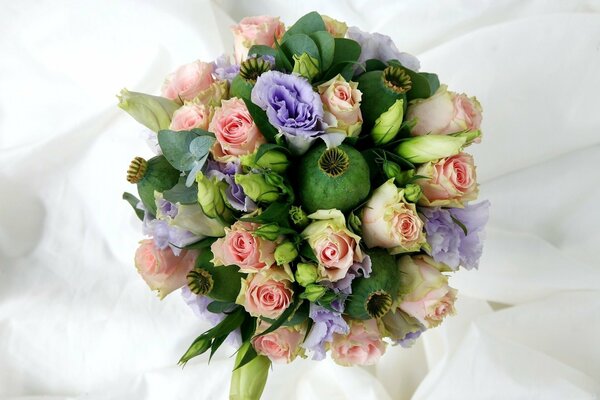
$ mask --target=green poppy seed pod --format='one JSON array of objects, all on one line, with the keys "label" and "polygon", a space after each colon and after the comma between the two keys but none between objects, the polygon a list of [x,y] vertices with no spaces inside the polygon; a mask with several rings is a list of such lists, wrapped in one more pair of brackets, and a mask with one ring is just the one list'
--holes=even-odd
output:
[{"label": "green poppy seed pod", "polygon": [[235,302],[241,288],[241,282],[243,277],[237,266],[232,265],[215,267],[210,260],[214,257],[210,250],[204,250],[198,258],[194,269],[188,273],[187,278],[188,286],[193,293],[200,295],[205,295],[217,301]]},{"label": "green poppy seed pod", "polygon": [[377,119],[392,107],[397,100],[403,99],[403,108],[406,104],[406,93],[410,88],[410,79],[401,67],[395,66],[388,66],[384,71],[372,71],[362,74],[358,79],[358,88],[362,93],[361,109],[365,126],[370,127],[375,126]]},{"label": "green poppy seed pod", "polygon": [[354,280],[352,284],[352,296],[349,297],[345,311],[350,317],[363,320],[383,317],[390,309],[398,294],[400,285],[400,272],[394,257],[385,250],[381,249],[375,249],[369,252],[372,265],[372,271],[369,278],[361,277]]}]

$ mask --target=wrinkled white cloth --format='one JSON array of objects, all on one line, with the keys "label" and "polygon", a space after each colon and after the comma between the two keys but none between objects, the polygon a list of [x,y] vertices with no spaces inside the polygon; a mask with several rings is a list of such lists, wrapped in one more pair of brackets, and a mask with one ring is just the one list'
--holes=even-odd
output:
[{"label": "wrinkled white cloth", "polygon": [[459,290],[458,313],[439,328],[427,332],[412,349],[390,348],[377,367],[344,369],[331,362],[300,361],[272,368],[264,399],[429,399],[597,399],[600,395],[600,263],[599,258],[600,128],[600,2],[591,0],[551,1],[492,0],[418,1],[234,1],[42,1],[0,2],[0,361],[0,399],[227,399],[232,360],[226,352],[217,354],[209,366],[204,355],[182,369],[175,364],[190,342],[208,326],[197,320],[176,292],[160,303],[136,273],[132,259],[142,228],[120,194],[134,189],[123,179],[131,157],[151,155],[138,124],[117,108],[115,95],[122,87],[156,94],[165,75],[181,64],[198,59],[209,61],[232,48],[229,26],[246,15],[279,15],[289,24],[313,8],[365,30],[391,35],[399,49],[419,56],[423,70],[437,73],[450,89],[478,96],[484,108],[484,141],[473,148],[481,184],[481,197],[493,202],[486,244],[479,271],[460,271],[450,281]]}]

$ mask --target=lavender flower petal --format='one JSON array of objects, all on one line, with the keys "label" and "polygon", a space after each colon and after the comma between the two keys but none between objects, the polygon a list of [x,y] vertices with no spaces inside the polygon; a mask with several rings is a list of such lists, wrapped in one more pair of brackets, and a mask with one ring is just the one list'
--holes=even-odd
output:
[{"label": "lavender flower petal", "polygon": [[304,347],[313,353],[312,360],[321,360],[325,358],[326,350],[324,345],[328,342],[332,342],[334,333],[345,334],[349,333],[349,326],[339,313],[333,312],[311,302],[310,307],[309,316],[314,322],[310,332],[303,344]]}]

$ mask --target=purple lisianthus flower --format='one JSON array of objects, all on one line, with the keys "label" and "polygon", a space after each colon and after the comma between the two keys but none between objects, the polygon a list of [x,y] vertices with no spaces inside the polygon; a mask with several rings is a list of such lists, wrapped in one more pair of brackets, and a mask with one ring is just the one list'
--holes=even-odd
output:
[{"label": "purple lisianthus flower", "polygon": [[[181,252],[182,248],[192,243],[199,241],[201,238],[188,231],[169,224],[165,221],[154,218],[151,214],[144,209],[143,205],[138,205],[138,208],[144,210],[144,218],[142,228],[143,234],[152,237],[153,241],[157,248],[163,250],[169,246],[177,257]],[[169,210],[176,215],[177,213],[177,207],[172,203],[170,203],[176,210]]]},{"label": "purple lisianthus flower", "polygon": [[367,254],[361,263],[355,262],[349,269],[345,277],[335,282],[329,284],[328,286],[335,290],[334,291],[348,295],[352,293],[351,285],[353,280],[357,277],[363,276],[367,278],[369,277],[372,270],[372,263],[370,258]]},{"label": "purple lisianthus flower", "polygon": [[425,327],[421,330],[415,331],[407,333],[404,338],[401,339],[396,341],[395,344],[398,344],[404,348],[409,348],[413,346],[417,340],[425,330]]},{"label": "purple lisianthus flower", "polygon": [[[196,316],[206,321],[214,327],[224,319],[226,315],[222,313],[213,313],[207,310],[207,307],[213,300],[206,296],[200,296],[193,293],[188,286],[184,286],[181,291],[182,296],[187,305],[190,307]],[[229,334],[226,340],[232,347],[239,348],[241,345],[241,334],[239,328]]]},{"label": "purple lisianthus flower", "polygon": [[295,75],[286,74],[276,71],[268,71],[259,76],[251,94],[252,102],[267,112],[269,122],[279,130],[287,140],[291,149],[298,154],[302,154],[307,151],[313,141],[324,134],[327,126],[323,121],[324,115],[323,105],[318,93],[314,91],[312,86],[305,78]]},{"label": "purple lisianthus flower", "polygon": [[232,64],[230,60],[230,55],[224,54],[219,57],[213,62],[214,67],[213,76],[218,80],[226,80],[230,82],[239,74],[240,69],[240,65],[236,64]]},{"label": "purple lisianthus flower", "polygon": [[[460,265],[467,269],[477,268],[482,253],[484,229],[489,217],[489,200],[477,204],[467,205],[463,208],[451,208],[445,209],[437,207],[419,209],[425,218],[425,228],[427,235],[427,241],[431,248],[430,255],[438,262],[444,263],[454,270],[458,269]],[[466,228],[467,235],[463,230],[458,221]]]},{"label": "purple lisianthus flower", "polygon": [[416,57],[408,53],[400,52],[390,37],[379,33],[371,33],[365,32],[356,27],[350,27],[347,32],[347,37],[358,42],[361,46],[361,53],[358,62],[362,64],[371,59],[376,59],[385,62],[392,60],[397,60],[405,67],[417,72],[420,68],[420,62]]},{"label": "purple lisianthus flower", "polygon": [[309,334],[303,344],[303,347],[311,351],[313,360],[323,360],[326,354],[325,343],[332,342],[334,333],[345,334],[349,334],[349,326],[342,317],[341,313],[334,312],[315,304],[311,302],[310,307],[309,316],[314,322]]},{"label": "purple lisianthus flower", "polygon": [[215,177],[220,181],[224,181],[229,185],[225,191],[226,200],[231,207],[239,211],[250,212],[256,210],[257,206],[255,202],[247,196],[245,194],[242,186],[235,183],[235,175],[242,172],[242,168],[238,161],[232,161],[225,163],[209,160],[207,163],[206,175],[210,178]]}]

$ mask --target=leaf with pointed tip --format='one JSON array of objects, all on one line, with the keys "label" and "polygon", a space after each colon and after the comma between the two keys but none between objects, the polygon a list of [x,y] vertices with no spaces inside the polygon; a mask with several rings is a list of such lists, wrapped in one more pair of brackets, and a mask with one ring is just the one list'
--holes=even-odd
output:
[{"label": "leaf with pointed tip", "polygon": [[132,194],[127,192],[123,192],[122,198],[128,202],[131,206],[135,212],[138,218],[143,221],[144,217],[144,211],[140,209],[136,206],[140,203],[142,202],[136,197]]},{"label": "leaf with pointed tip", "polygon": [[234,366],[233,372],[234,371],[242,367],[247,364],[259,355],[257,353],[250,341],[248,341],[243,343],[238,351],[243,355],[240,360]]},{"label": "leaf with pointed tip", "polygon": [[277,129],[269,122],[266,112],[249,100],[244,98],[243,100],[253,120],[260,131],[267,140],[268,142],[273,143],[276,141],[275,139],[278,133]]}]

